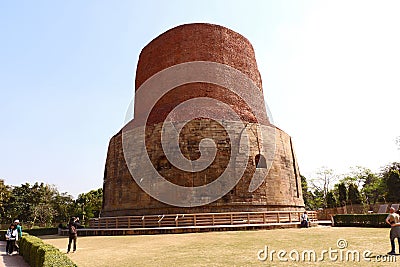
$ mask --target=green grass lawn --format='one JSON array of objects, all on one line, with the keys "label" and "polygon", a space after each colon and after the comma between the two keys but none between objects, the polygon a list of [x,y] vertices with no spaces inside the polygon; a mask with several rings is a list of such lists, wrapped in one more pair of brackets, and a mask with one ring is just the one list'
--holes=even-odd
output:
[{"label": "green grass lawn", "polygon": [[[395,257],[396,262],[378,262],[376,257],[370,258],[371,262],[364,261],[362,254],[365,250],[371,251],[373,256],[384,255],[390,250],[389,236],[389,228],[344,228],[317,227],[305,229],[287,229],[248,231],[216,232],[202,233],[129,236],[111,236],[79,237],[77,252],[68,256],[81,267],[90,266],[216,266],[306,266],[399,266],[400,256]],[[305,250],[315,250],[318,259],[323,250],[337,249],[337,239],[346,239],[348,246],[341,251],[358,250],[360,253],[360,262],[347,262],[341,261],[333,262],[329,259],[329,255],[325,253],[325,260],[318,262],[297,262],[290,260],[288,254],[283,256],[288,262],[280,262],[275,252],[273,260],[269,258],[264,261],[258,260],[257,253],[267,245],[269,252],[274,251],[284,250],[288,253],[294,249],[301,254]],[[44,241],[53,245],[65,252],[68,241],[67,237],[51,236],[44,236]],[[295,251],[291,256],[296,257]]]}]

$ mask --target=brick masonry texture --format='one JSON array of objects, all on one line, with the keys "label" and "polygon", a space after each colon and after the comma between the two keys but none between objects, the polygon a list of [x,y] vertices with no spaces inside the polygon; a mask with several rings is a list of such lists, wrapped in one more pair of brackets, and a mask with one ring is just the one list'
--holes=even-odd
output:
[{"label": "brick masonry texture", "polygon": [[[241,35],[231,30],[221,26],[208,24],[187,24],[172,29],[159,36],[150,42],[141,52],[137,66],[135,88],[137,89],[150,77],[160,71],[177,64],[195,61],[209,61],[228,65],[240,71],[249,77],[261,91],[262,85],[261,77],[258,70],[253,48],[249,41]],[[155,107],[156,112],[152,114],[148,121],[149,124],[161,122],[171,109],[185,99],[203,96],[212,97],[230,105],[240,116],[242,120],[253,122],[257,121],[249,109],[235,94],[217,86],[208,84],[188,85],[177,88],[162,99]],[[264,100],[260,98],[259,109],[265,109]],[[135,114],[141,114],[140,105],[135,105]],[[218,112],[217,108],[209,107],[210,112]],[[191,87],[189,91],[187,87]]]},{"label": "brick masonry texture", "polygon": [[[174,107],[187,100],[198,97],[208,97],[222,101],[231,107],[238,115],[245,125],[232,123],[230,130],[237,133],[245,130],[249,138],[250,150],[246,170],[234,188],[227,194],[218,200],[203,206],[186,208],[170,206],[151,197],[138,186],[129,172],[128,165],[135,164],[135,160],[145,155],[133,155],[131,163],[125,160],[122,142],[122,130],[112,137],[109,144],[104,175],[104,196],[102,216],[113,216],[182,213],[282,210],[298,210],[304,208],[299,171],[290,136],[270,123],[267,117],[261,121],[257,120],[250,107],[239,96],[220,86],[200,82],[179,86],[162,97],[153,108],[147,121],[145,135],[135,134],[134,119],[124,127],[134,133],[132,138],[145,139],[147,152],[155,169],[167,180],[178,185],[190,187],[205,185],[215,180],[227,167],[232,149],[229,137],[221,124],[212,119],[199,117],[189,122],[183,127],[179,137],[180,149],[186,158],[193,160],[199,158],[199,142],[205,138],[210,138],[215,142],[217,149],[216,158],[208,168],[196,173],[186,172],[176,168],[168,162],[161,146],[161,135],[162,123]],[[149,78],[160,71],[177,64],[194,61],[210,61],[228,65],[247,75],[262,92],[262,84],[253,49],[249,41],[239,34],[222,26],[198,23],[179,26],[162,34],[149,43],[140,54],[136,75],[136,90]],[[256,169],[256,161],[259,154],[266,158],[267,165],[270,170],[259,188],[253,192],[249,192],[250,181]],[[223,120],[225,115],[218,106],[203,107]],[[135,118],[141,114],[141,105],[145,100],[135,99]],[[255,101],[256,107],[262,109],[266,115],[263,99]],[[232,176],[236,176],[235,169],[227,169]],[[267,147],[259,147],[263,140]],[[196,114],[196,109],[185,111]],[[171,118],[179,124],[179,118]],[[143,173],[144,179],[147,173]]]}]

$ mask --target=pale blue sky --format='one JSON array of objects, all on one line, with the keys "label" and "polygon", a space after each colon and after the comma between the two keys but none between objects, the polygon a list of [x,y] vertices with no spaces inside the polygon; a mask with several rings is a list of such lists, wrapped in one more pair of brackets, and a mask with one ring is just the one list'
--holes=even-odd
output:
[{"label": "pale blue sky", "polygon": [[126,110],[133,93],[134,74],[139,53],[146,44],[161,33],[182,23],[203,22],[219,24],[232,29],[247,37],[254,46],[263,81],[265,97],[277,125],[293,137],[301,172],[308,177],[324,164],[343,173],[351,166],[360,165],[377,170],[389,162],[399,160],[400,155],[393,140],[400,135],[400,127],[398,122],[400,91],[400,4],[396,1],[375,2],[369,1],[64,1],[1,1],[0,6],[0,146],[0,176],[9,184],[20,184],[24,182],[44,181],[74,195],[101,187],[108,141],[123,125]]}]

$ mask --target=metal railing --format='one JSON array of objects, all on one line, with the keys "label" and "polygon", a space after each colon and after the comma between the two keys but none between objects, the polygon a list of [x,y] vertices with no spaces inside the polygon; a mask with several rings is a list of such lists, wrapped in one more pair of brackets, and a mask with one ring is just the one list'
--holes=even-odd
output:
[{"label": "metal railing", "polygon": [[[89,224],[89,228],[102,229],[133,228],[146,228],[169,227],[195,227],[204,226],[243,225],[279,224],[292,223],[299,223],[303,211],[267,211],[263,212],[235,212],[213,213],[176,214],[147,215],[141,216],[129,216],[105,217],[90,219]],[[317,213],[314,211],[308,211],[308,217],[311,222],[317,222]]]}]

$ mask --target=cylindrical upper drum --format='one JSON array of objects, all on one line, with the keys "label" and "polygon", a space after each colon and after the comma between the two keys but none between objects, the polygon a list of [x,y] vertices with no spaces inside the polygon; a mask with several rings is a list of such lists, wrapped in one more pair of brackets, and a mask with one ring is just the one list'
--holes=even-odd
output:
[{"label": "cylindrical upper drum", "polygon": [[137,66],[135,88],[137,89],[145,81],[153,75],[162,70],[177,64],[195,61],[210,61],[228,65],[234,67],[249,76],[261,90],[262,86],[261,77],[257,67],[254,50],[250,42],[242,35],[227,28],[218,25],[202,23],[195,23],[182,25],[171,29],[158,36],[142,49]]},{"label": "cylindrical upper drum", "polygon": [[[252,94],[252,90],[259,90],[262,97],[262,81],[258,70],[253,48],[250,42],[243,36],[227,28],[215,24],[189,24],[176,27],[162,34],[150,42],[141,52],[137,66],[135,87],[136,91],[147,80],[154,75],[179,64],[185,69],[189,63],[198,62],[212,62],[225,65],[239,71],[253,82],[253,88],[240,88],[243,93]],[[253,109],[263,112],[262,116],[255,116],[254,111],[238,94],[222,86],[210,83],[194,82],[177,87],[173,90],[170,90],[157,104],[154,108],[154,112],[147,121],[148,124],[162,122],[171,110],[179,104],[190,99],[201,97],[209,97],[227,103],[239,116],[242,121],[270,124],[265,109],[264,97],[252,98]],[[146,99],[141,99],[139,94],[135,100],[135,117],[140,116]],[[218,114],[224,120],[224,114],[217,107],[209,106],[207,112]],[[225,75],[227,80],[232,79],[229,75]],[[173,72],[168,78],[174,78]],[[149,98],[145,93],[143,98]],[[213,72],[211,66],[208,71]]]}]

